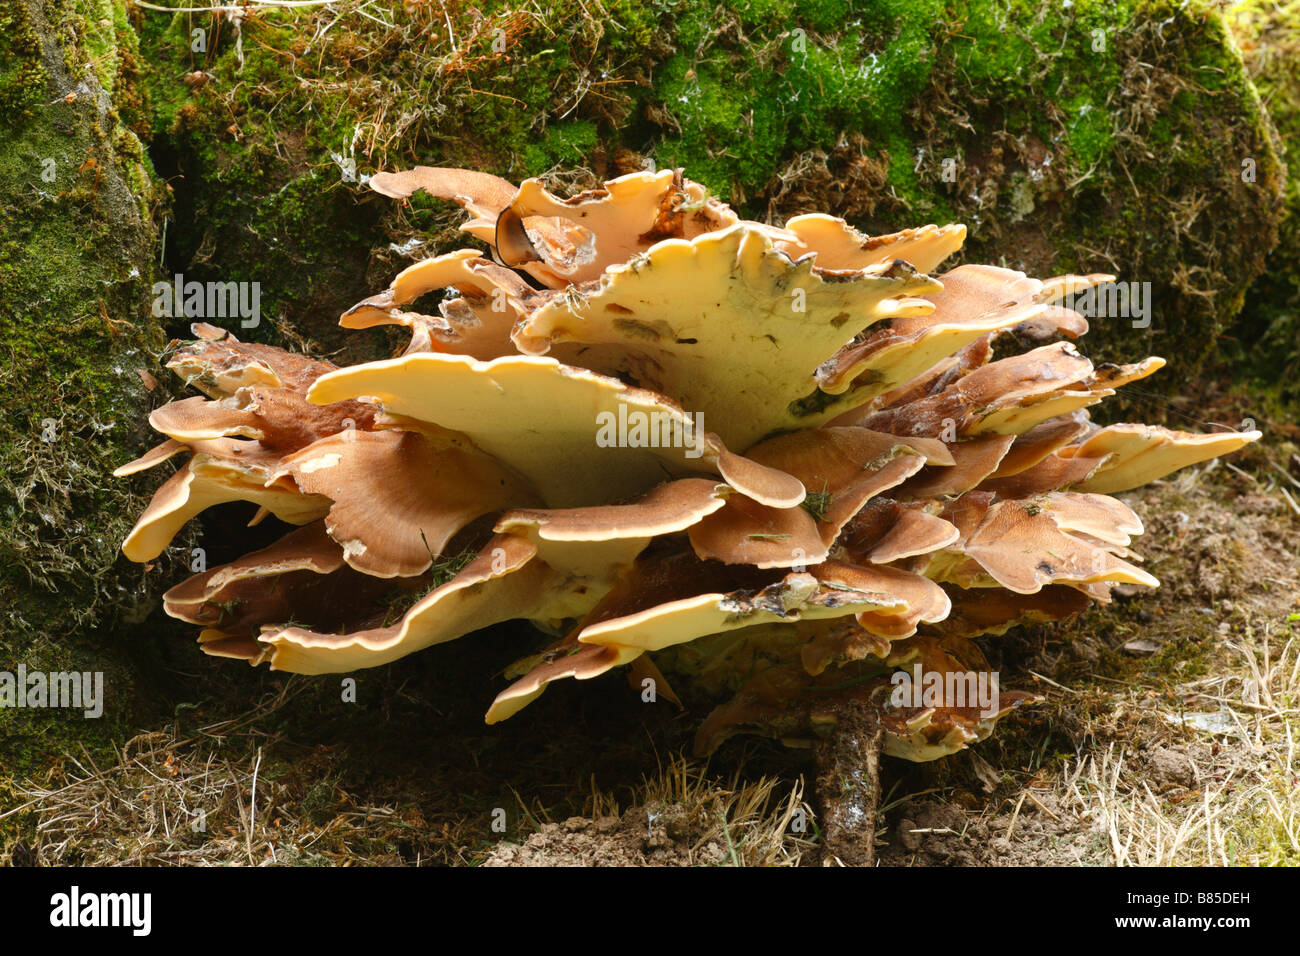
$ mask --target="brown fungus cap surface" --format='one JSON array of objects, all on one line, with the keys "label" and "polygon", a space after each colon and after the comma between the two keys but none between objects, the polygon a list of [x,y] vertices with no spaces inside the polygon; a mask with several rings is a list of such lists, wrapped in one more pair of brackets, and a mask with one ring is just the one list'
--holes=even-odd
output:
[{"label": "brown fungus cap surface", "polygon": [[438,444],[421,434],[405,431],[360,432],[352,430],[322,439],[285,458],[275,475],[289,475],[304,493],[322,495],[333,501],[325,522],[331,536],[339,545],[349,566],[370,575],[387,578],[422,574],[442,554],[448,542],[475,518],[536,497],[527,484],[482,453],[452,444]]}]

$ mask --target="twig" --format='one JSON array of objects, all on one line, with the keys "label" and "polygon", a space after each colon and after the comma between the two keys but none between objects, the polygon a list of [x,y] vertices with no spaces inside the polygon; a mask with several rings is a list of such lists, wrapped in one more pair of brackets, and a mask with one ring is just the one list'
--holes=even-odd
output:
[{"label": "twig", "polygon": [[1037,678],[1065,692],[1078,695],[1079,691],[1066,687],[1045,676],[1031,670],[1027,672]]},{"label": "twig", "polygon": [[1024,801],[1028,795],[1028,791],[1022,791],[1013,813],[1006,835],[1007,842],[1010,842],[1018,816]]}]

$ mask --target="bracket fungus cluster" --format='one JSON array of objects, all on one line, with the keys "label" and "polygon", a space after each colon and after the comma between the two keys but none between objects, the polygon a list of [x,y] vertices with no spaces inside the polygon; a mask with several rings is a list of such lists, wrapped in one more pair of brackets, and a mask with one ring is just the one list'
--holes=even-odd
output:
[{"label": "bracket fungus cluster", "polygon": [[[161,486],[122,548],[136,562],[159,556],[185,522],[211,505],[240,499],[297,528],[271,545],[178,584],[165,595],[166,612],[198,626],[204,652],[304,674],[342,673],[382,664],[509,619],[535,622],[548,636],[522,647],[486,717],[492,723],[513,716],[559,678],[589,679],[628,664],[636,677],[687,679],[723,702],[703,721],[696,743],[705,752],[741,730],[811,740],[824,717],[825,690],[842,688],[880,708],[886,752],[922,761],[956,751],[988,735],[998,718],[1033,695],[1003,691],[992,710],[952,699],[890,706],[881,692],[899,669],[979,675],[990,668],[972,638],[1028,621],[1055,621],[1110,598],[1116,585],[1157,585],[1130,548],[1142,521],[1113,495],[1256,440],[1258,433],[1191,434],[1138,424],[1093,425],[1086,409],[1164,364],[1095,365],[1071,344],[1088,326],[1064,301],[1112,277],[1067,275],[1043,280],[988,265],[939,266],[963,244],[964,226],[929,226],[872,238],[825,214],[800,215],[780,227],[743,220],[676,170],[636,173],[564,200],[533,179],[517,186],[484,173],[425,167],[372,177],[373,190],[400,200],[419,190],[459,203],[472,216],[463,228],[491,251],[464,249],[416,263],[341,317],[345,328],[403,325],[411,344],[396,358],[341,368],[200,325],[167,364],[203,394],[158,408],[149,421],[167,440],[117,473],[130,474],[183,454],[185,463]],[[435,290],[445,291],[436,316],[407,308]]]}]

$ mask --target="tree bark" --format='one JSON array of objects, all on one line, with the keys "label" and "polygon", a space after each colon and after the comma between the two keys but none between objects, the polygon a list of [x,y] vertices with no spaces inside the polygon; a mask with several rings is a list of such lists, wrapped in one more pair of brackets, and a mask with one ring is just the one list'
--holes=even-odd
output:
[{"label": "tree bark", "polygon": [[875,861],[874,842],[879,792],[879,758],[882,739],[882,727],[877,709],[870,700],[846,698],[834,706],[834,725],[830,737],[816,745],[816,802],[822,830],[822,865],[873,866]]}]

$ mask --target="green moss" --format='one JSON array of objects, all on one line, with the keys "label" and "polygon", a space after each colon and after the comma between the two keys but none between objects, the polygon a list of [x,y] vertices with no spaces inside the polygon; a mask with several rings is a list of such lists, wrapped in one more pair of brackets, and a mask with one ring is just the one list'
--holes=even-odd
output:
[{"label": "green moss", "polygon": [[[654,107],[671,120],[671,128],[658,142],[654,151],[662,164],[682,165],[717,192],[745,205],[744,197],[769,186],[792,157],[809,149],[830,147],[848,130],[884,142],[903,131],[905,105],[923,89],[932,68],[930,28],[941,4],[773,4],[742,6],[737,11],[745,42],[734,40],[725,18],[702,16],[701,26],[679,20],[677,52],[656,71]],[[820,34],[833,26],[841,32],[829,37]]]},{"label": "green moss", "polygon": [[[1150,283],[1153,314],[1149,329],[1138,328],[1126,317],[1096,317],[1084,346],[1096,357],[1114,361],[1152,352],[1178,356],[1177,372],[1147,383],[1143,390],[1175,389],[1216,351],[1215,341],[1237,313],[1246,287],[1259,270],[1260,255],[1274,243],[1277,217],[1272,205],[1283,175],[1267,121],[1218,13],[1212,7],[1159,2],[1126,4],[1076,3],[1071,8],[1014,2],[966,5],[946,25],[952,39],[939,46],[929,96],[941,109],[942,122],[932,122],[918,103],[912,115],[929,157],[958,157],[956,182],[946,188],[955,217],[973,226],[964,257],[972,261],[998,261],[1039,274],[1110,271],[1127,281]],[[944,188],[929,162],[920,163],[921,188],[900,195],[917,210],[916,193]],[[1255,156],[1258,181],[1247,185],[1238,174],[1241,156]],[[1141,412],[1158,417],[1159,407],[1146,407]],[[890,173],[903,156],[893,151]]]},{"label": "green moss", "polygon": [[[1087,347],[1106,360],[1179,347],[1183,373],[1192,375],[1236,310],[1272,239],[1281,168],[1269,141],[1268,122],[1216,9],[1203,2],[1079,0],[1069,8],[1036,0],[979,0],[956,6],[933,0],[687,0],[546,0],[533,16],[491,0],[475,11],[409,11],[387,0],[375,19],[344,17],[316,40],[327,13],[266,11],[242,24],[242,61],[229,25],[201,15],[138,14],[143,56],[119,43],[119,81],[130,95],[133,127],[146,128],[178,194],[167,257],[169,270],[260,280],[268,311],[328,349],[359,349],[380,339],[339,334],[334,317],[401,267],[383,247],[430,229],[440,248],[463,242],[449,228],[455,218],[437,203],[397,209],[342,181],[330,154],[355,160],[357,174],[420,163],[471,166],[515,179],[578,166],[607,177],[646,165],[679,166],[748,215],[766,219],[820,208],[875,233],[927,221],[963,220],[972,228],[966,256],[1046,273],[1112,271],[1127,280],[1151,282],[1157,315],[1147,331],[1112,318],[1095,322]],[[1254,155],[1258,182],[1245,190],[1224,156]],[[207,51],[192,50],[192,29],[207,30]]]},{"label": "green moss", "polygon": [[112,97],[119,63],[118,56],[118,27],[126,27],[125,10],[113,0],[71,0],[69,14],[76,18],[73,22],[79,27],[85,52],[90,66],[103,89]]},{"label": "green moss", "polygon": [[25,6],[15,0],[5,0],[0,5],[0,119],[8,123],[20,122],[31,117],[43,98],[46,86],[46,73],[40,59],[40,44],[34,32]]},{"label": "green moss", "polygon": [[[154,401],[136,371],[152,369],[164,341],[148,310],[157,236],[148,215],[157,191],[139,143],[103,100],[94,75],[74,81],[66,64],[90,62],[82,37],[104,38],[71,9],[34,0],[0,0],[0,21],[24,24],[28,39],[13,72],[41,80],[29,99],[40,106],[11,119],[0,146],[0,327],[5,330],[0,365],[0,669],[103,671],[108,699],[104,717],[91,721],[59,711],[0,711],[0,766],[7,772],[35,772],[49,766],[50,755],[75,752],[80,742],[94,753],[108,748],[138,712],[132,684],[138,671],[119,629],[140,620],[156,598],[140,569],[121,558],[118,545],[146,502],[145,483],[113,479],[109,472],[147,447],[146,417]],[[109,34],[122,20],[109,15]],[[137,636],[136,651],[151,646]]]},{"label": "green moss", "polygon": [[1264,275],[1251,287],[1234,338],[1237,346],[1233,351],[1237,366],[1254,389],[1265,394],[1279,422],[1293,420],[1300,401],[1300,178],[1293,166],[1300,153],[1300,82],[1294,65],[1300,54],[1300,3],[1295,0],[1279,4],[1248,0],[1232,5],[1228,20],[1244,51],[1247,66],[1278,132],[1282,151],[1293,167],[1285,188],[1279,244],[1267,259]]},{"label": "green moss", "polygon": [[587,121],[580,121],[555,127],[536,143],[527,145],[524,150],[524,162],[530,176],[541,175],[557,165],[568,166],[579,165],[600,146],[600,135],[594,123]]}]

